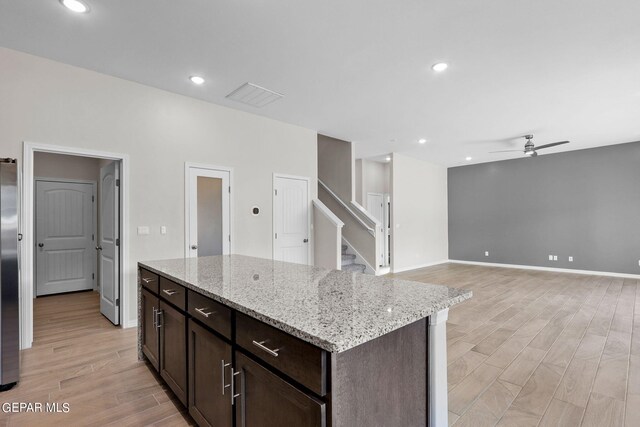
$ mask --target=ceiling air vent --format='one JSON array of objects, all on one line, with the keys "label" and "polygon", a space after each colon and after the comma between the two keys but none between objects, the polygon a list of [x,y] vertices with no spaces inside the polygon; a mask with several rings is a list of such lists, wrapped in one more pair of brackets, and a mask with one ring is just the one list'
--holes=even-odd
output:
[{"label": "ceiling air vent", "polygon": [[258,108],[264,107],[265,106],[284,97],[284,95],[251,83],[247,82],[226,96],[226,98],[246,104]]}]

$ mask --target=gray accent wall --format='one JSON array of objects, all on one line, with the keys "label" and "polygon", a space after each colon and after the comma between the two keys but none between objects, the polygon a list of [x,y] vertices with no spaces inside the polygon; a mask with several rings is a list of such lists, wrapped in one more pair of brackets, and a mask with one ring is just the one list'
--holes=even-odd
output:
[{"label": "gray accent wall", "polygon": [[[630,143],[540,156],[457,167],[448,169],[449,259],[635,274],[640,274],[640,142]],[[549,261],[548,255],[557,255],[558,261]],[[573,256],[573,262],[568,261],[568,256]]]}]

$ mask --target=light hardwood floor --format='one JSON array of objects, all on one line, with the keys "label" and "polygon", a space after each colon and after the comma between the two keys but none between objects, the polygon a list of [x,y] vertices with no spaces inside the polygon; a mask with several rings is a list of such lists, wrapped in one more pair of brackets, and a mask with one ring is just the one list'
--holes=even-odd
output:
[{"label": "light hardwood floor", "polygon": [[21,352],[21,381],[11,390],[0,394],[0,402],[54,402],[70,404],[70,413],[26,413],[7,415],[0,410],[0,426],[139,426],[144,425],[167,426],[183,426],[193,423],[188,416],[184,417],[181,406],[145,363],[137,360],[137,329],[123,329],[114,326],[99,313],[99,298],[96,292],[77,293],[37,298],[34,302],[34,342],[32,348]]},{"label": "light hardwood floor", "polygon": [[[453,308],[450,312],[448,326],[449,390],[450,424],[458,426],[526,426],[531,425],[640,426],[640,288],[637,280],[450,264],[398,274],[407,279],[467,288],[474,292],[474,298]],[[35,301],[35,339],[33,348],[22,352],[21,383],[11,391],[0,394],[0,402],[69,402],[72,410],[67,414],[20,414],[8,416],[0,411],[0,425],[38,426],[43,425],[139,425],[178,426],[192,424],[191,420],[145,363],[137,361],[135,328],[124,330],[113,326],[99,314],[97,295],[93,292],[40,298]]]},{"label": "light hardwood floor", "polygon": [[472,299],[450,310],[448,325],[448,367],[450,425],[479,427],[486,426],[640,426],[640,292],[638,280],[617,278],[454,264],[443,265],[399,274],[398,277],[471,289],[475,295]]}]

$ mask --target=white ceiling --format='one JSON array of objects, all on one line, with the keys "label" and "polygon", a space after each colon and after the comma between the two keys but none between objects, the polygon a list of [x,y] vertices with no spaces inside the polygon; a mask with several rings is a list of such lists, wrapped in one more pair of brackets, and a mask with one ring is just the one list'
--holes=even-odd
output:
[{"label": "white ceiling", "polygon": [[[553,152],[640,140],[640,1],[634,0],[605,1],[601,0],[403,0],[231,0],[88,0],[92,13],[77,16],[63,8],[57,0],[0,0],[0,45],[310,128],[328,135],[357,142],[357,154],[362,157],[381,156],[393,150],[449,166],[467,163],[463,158],[473,156],[471,163],[518,157],[520,153],[490,154],[486,152],[524,146],[516,137],[533,132],[538,145],[568,138],[572,143],[546,151]],[[285,98],[258,110],[223,97],[247,81],[284,94]],[[440,60],[450,63],[449,69],[439,75],[429,67]],[[198,88],[187,80],[194,73],[206,77],[206,83]],[[417,139],[428,138],[428,144],[418,145]]]}]

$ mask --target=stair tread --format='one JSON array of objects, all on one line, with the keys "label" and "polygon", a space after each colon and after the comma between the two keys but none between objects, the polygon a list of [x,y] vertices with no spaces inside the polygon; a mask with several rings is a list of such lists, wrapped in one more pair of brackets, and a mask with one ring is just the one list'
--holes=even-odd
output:
[{"label": "stair tread", "polygon": [[344,265],[342,268],[343,271],[357,272],[364,273],[366,267],[365,265],[352,263],[353,264]]}]

